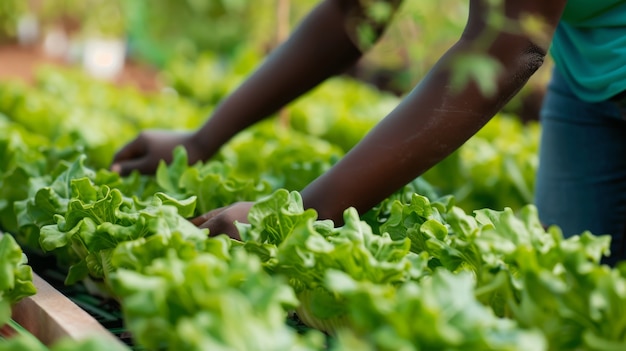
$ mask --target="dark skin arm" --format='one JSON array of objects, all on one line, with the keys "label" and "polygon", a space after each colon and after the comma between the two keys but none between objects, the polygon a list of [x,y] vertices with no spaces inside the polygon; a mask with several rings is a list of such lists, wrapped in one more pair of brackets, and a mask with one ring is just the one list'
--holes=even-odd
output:
[{"label": "dark skin arm", "polygon": [[[305,207],[316,209],[320,218],[331,219],[341,225],[343,211],[348,207],[354,207],[362,214],[408,182],[418,176],[454,151],[479,130],[526,82],[541,65],[549,45],[549,40],[541,41],[521,32],[519,28],[504,30],[492,26],[488,19],[496,11],[487,6],[483,0],[471,0],[469,20],[462,36],[439,61],[423,81],[405,98],[403,102],[338,163],[328,172],[314,181],[301,192]],[[490,96],[483,95],[474,84],[468,84],[459,91],[453,91],[451,83],[450,62],[467,53],[490,55],[500,63],[503,69],[498,74],[496,93]],[[503,2],[505,15],[513,26],[525,15],[538,16],[545,21],[544,35],[550,39],[567,0],[512,0]],[[193,220],[196,225],[208,228],[212,234],[227,233],[232,237],[239,238],[233,221],[246,222],[251,202],[243,202],[210,212]],[[487,46],[482,38],[485,33],[493,34],[492,40]],[[285,67],[273,67],[279,71]]]},{"label": "dark skin arm", "polygon": [[[319,216],[341,223],[343,210],[348,207],[354,207],[361,213],[368,210],[398,189],[436,164],[463,144],[497,113],[510,98],[516,94],[543,62],[550,43],[532,39],[530,35],[521,33],[521,29],[506,31],[494,28],[485,20],[490,14],[491,9],[481,0],[471,0],[469,20],[460,40],[442,57],[418,86],[378,125],[333,168],[310,184],[301,192],[305,207],[317,209]],[[479,91],[476,84],[469,84],[459,92],[451,91],[449,62],[466,53],[477,53],[486,54],[498,60],[504,70],[498,75],[496,94],[487,97]],[[530,14],[544,18],[549,39],[552,35],[567,1],[516,0],[503,3],[506,16],[514,23],[518,23],[523,16]],[[490,31],[495,33],[490,45],[485,46],[481,36]]]},{"label": "dark skin arm", "polygon": [[[354,25],[367,20],[358,0],[326,0],[314,9],[303,21],[288,40],[271,54],[256,72],[218,106],[209,120],[199,129],[192,133],[175,133],[164,131],[149,131],[141,133],[137,138],[117,152],[113,161],[112,169],[126,176],[133,170],[150,174],[155,171],[160,160],[171,161],[172,151],[175,146],[182,145],[186,148],[190,163],[211,158],[220,148],[236,134],[253,124],[271,115],[290,102],[328,78],[338,74],[355,64],[362,55],[353,38]],[[378,35],[382,34],[386,23],[381,23],[374,26]],[[395,0],[391,4],[397,9],[401,1]]]}]

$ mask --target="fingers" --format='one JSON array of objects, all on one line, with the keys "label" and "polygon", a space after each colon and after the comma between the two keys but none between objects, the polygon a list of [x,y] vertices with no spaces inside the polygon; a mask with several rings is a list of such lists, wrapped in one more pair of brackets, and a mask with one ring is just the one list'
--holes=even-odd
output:
[{"label": "fingers", "polygon": [[234,223],[234,220],[231,221],[228,216],[223,215],[224,210],[217,210],[195,218],[191,222],[201,229],[209,229],[209,236],[215,236],[221,234],[225,234],[231,238],[237,240],[241,240],[239,233]]},{"label": "fingers", "polygon": [[232,239],[237,240],[241,240],[240,234],[233,222],[233,223],[228,223],[225,221],[214,218],[200,226],[200,228],[205,228],[209,229],[209,236],[215,236],[221,234],[225,234]]},{"label": "fingers", "polygon": [[172,150],[179,145],[184,145],[184,141],[188,133],[166,131],[153,130],[141,132],[138,137],[120,149],[114,156],[110,169],[122,175],[128,175],[135,169],[141,173],[146,174],[152,174],[156,171],[160,161],[163,160],[168,163],[172,160]]},{"label": "fingers", "polygon": [[191,220],[193,224],[200,228],[204,228],[209,229],[209,235],[213,236],[221,234],[226,234],[231,238],[237,240],[241,240],[239,232],[234,222],[242,222],[247,223],[247,215],[253,203],[251,202],[244,202],[242,203],[236,203],[229,206],[213,210]]},{"label": "fingers", "polygon": [[142,158],[128,160],[115,163],[110,166],[111,171],[115,172],[123,176],[127,176],[134,170],[136,170],[143,174],[151,174],[155,172],[157,164],[153,162],[147,157],[140,157]]},{"label": "fingers", "polygon": [[195,225],[202,228],[207,228],[201,225],[207,222],[217,215],[223,212],[226,208],[219,208],[203,214],[197,217],[192,219],[191,222]]},{"label": "fingers", "polygon": [[114,155],[110,170],[124,176],[129,175],[135,168],[142,173],[151,172],[146,166],[147,145],[144,137],[141,135],[123,147]]},{"label": "fingers", "polygon": [[130,160],[145,155],[147,152],[145,139],[141,133],[137,138],[127,144],[119,150],[117,152],[114,156],[113,161],[114,164],[126,160]]}]

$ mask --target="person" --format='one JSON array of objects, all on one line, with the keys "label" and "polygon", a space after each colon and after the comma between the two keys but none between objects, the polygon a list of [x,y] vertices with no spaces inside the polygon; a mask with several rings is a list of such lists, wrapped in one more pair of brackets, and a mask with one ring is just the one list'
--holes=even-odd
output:
[{"label": "person", "polygon": [[535,200],[542,222],[546,224],[557,224],[567,237],[587,230],[595,234],[611,234],[610,257],[602,259],[606,264],[615,265],[626,257],[626,243],[624,237],[626,230],[626,119],[626,18],[626,0],[608,0],[592,2],[581,0],[569,0],[554,35],[551,50],[554,66],[540,115],[542,130],[535,194]]},{"label": "person", "polygon": [[[301,191],[304,207],[316,209],[320,219],[330,219],[341,225],[343,211],[350,206],[363,213],[452,153],[488,122],[520,89],[541,65],[552,45],[556,54],[554,77],[550,85],[543,114],[544,122],[537,187],[537,202],[542,222],[562,226],[566,235],[580,234],[588,228],[596,234],[609,233],[615,237],[613,257],[624,257],[622,234],[625,207],[626,165],[624,135],[624,110],[619,111],[610,97],[626,89],[624,55],[626,35],[626,0],[600,0],[592,2],[581,0],[470,0],[468,21],[460,37],[395,109],[376,126],[330,170],[313,181]],[[362,0],[324,0],[307,15],[287,41],[271,53],[267,59],[246,81],[221,103],[202,127],[192,132],[145,131],[115,154],[111,168],[123,174],[136,170],[145,173],[154,172],[160,159],[171,160],[173,147],[181,144],[187,149],[190,163],[210,158],[235,134],[266,117],[330,77],[339,74],[356,63],[366,50],[359,45],[356,34],[359,25],[370,24],[379,38],[390,21],[372,21]],[[495,79],[495,88],[490,95],[482,92],[479,82],[473,81],[463,85],[453,84],[454,64],[468,55],[483,55],[496,61],[489,72]],[[234,221],[245,222],[252,202],[240,202],[211,211],[192,220],[198,226],[209,229],[210,234],[224,233],[239,239]],[[400,0],[377,0],[387,2],[394,11],[400,6]],[[529,23],[540,24],[535,30],[528,30]],[[589,124],[598,125],[593,131],[589,130]]]}]

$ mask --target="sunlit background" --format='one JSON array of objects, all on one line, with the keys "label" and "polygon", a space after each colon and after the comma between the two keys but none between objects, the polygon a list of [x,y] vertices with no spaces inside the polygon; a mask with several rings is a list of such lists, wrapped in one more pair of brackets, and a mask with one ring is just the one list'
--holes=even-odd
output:
[{"label": "sunlit background", "polygon": [[[164,83],[156,74],[179,60],[196,60],[207,53],[228,61],[237,52],[244,50],[257,52],[261,57],[286,38],[299,21],[318,1],[311,0],[89,0],[3,0],[0,6],[0,78],[8,77],[29,78],[39,64],[48,63],[78,66],[94,77],[134,84],[144,89],[160,88]],[[414,86],[444,51],[459,37],[466,20],[468,2],[460,0],[443,0],[439,1],[406,1],[383,39],[349,74],[384,89],[401,95]],[[538,74],[534,80],[539,84],[531,84],[533,92],[539,89],[545,79],[545,74]],[[526,102],[530,119],[535,112],[537,101]]]}]

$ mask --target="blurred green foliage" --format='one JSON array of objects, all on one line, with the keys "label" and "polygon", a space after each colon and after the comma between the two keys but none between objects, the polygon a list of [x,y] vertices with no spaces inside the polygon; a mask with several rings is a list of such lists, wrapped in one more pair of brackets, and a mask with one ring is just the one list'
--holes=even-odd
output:
[{"label": "blurred green foliage", "polygon": [[[84,0],[46,0],[31,8],[44,24],[73,19],[81,21],[84,30],[92,33],[98,31],[105,34],[120,33],[127,36],[132,55],[162,67],[172,58],[182,54],[193,57],[207,51],[227,56],[244,46],[252,46],[263,52],[269,51],[285,38],[281,30],[295,28],[301,19],[315,6],[319,4],[319,0],[192,0]],[[368,54],[366,60],[382,68],[395,69],[411,69],[411,81],[416,81],[460,34],[465,23],[468,10],[467,3],[459,0],[442,0],[435,2],[404,1],[383,38]],[[14,26],[4,18],[14,18],[24,11],[27,2],[15,0],[3,0],[0,6],[0,22],[7,27]],[[379,19],[388,17],[390,9],[384,6],[372,6],[371,15]]]},{"label": "blurred green foliage", "polygon": [[25,1],[21,0],[2,0],[0,3],[0,42],[7,39],[14,37],[16,33],[17,24],[20,16],[25,12],[26,8]]}]

